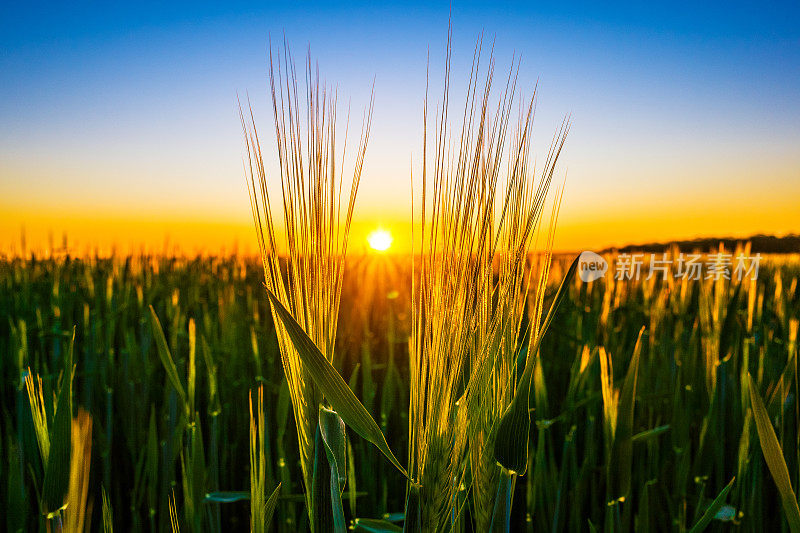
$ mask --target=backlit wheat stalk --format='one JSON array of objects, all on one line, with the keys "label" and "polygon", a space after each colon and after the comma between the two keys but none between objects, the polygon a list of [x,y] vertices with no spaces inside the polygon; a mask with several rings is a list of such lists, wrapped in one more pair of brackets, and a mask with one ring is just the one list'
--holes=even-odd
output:
[{"label": "backlit wheat stalk", "polygon": [[[454,528],[464,507],[467,466],[471,462],[478,528],[487,525],[496,483],[497,467],[491,452],[491,431],[513,397],[520,324],[527,296],[527,255],[540,219],[547,192],[568,127],[566,121],[555,139],[537,187],[528,161],[534,105],[533,97],[520,116],[515,133],[509,131],[516,90],[517,66],[511,68],[496,104],[492,92],[494,60],[491,54],[484,75],[480,65],[481,41],[476,45],[460,130],[452,138],[448,122],[450,54],[449,41],[442,108],[436,111],[432,168],[428,166],[427,97],[426,102],[418,251],[414,270],[413,319],[411,341],[409,431],[411,445],[409,471],[416,484],[411,486],[408,513],[420,512],[415,527],[425,530]],[[537,293],[540,307],[546,268]]]},{"label": "backlit wheat stalk", "polygon": [[[267,288],[278,297],[328,360],[332,362],[348,235],[370,130],[372,101],[363,119],[360,140],[352,166],[345,168],[345,142],[341,149],[337,143],[337,95],[321,84],[318,71],[308,57],[305,71],[306,87],[302,97],[298,92],[297,72],[288,48],[284,45],[284,56],[270,54],[270,81],[275,127],[278,168],[275,175],[268,171],[251,109],[247,121],[240,106],[240,114],[247,147],[245,170]],[[275,319],[282,360],[296,420],[307,503],[310,510],[314,445],[321,396],[308,375],[281,322]],[[276,217],[269,189],[272,182],[280,182],[279,213]],[[342,188],[345,179],[350,181],[349,188]]]},{"label": "backlit wheat stalk", "polygon": [[[530,146],[534,101],[532,97],[526,116],[520,118],[509,163],[509,176],[505,187],[502,211],[496,233],[493,263],[485,262],[482,274],[483,291],[471,360],[472,369],[468,399],[471,413],[469,433],[471,484],[474,497],[474,516],[478,530],[487,530],[494,510],[501,468],[493,459],[494,430],[514,397],[518,376],[522,373],[524,361],[518,357],[525,341],[534,341],[538,337],[548,278],[552,246],[561,193],[557,193],[552,209],[547,240],[536,272],[528,260],[541,223],[545,202],[560,151],[568,131],[568,123],[564,123],[554,139],[540,179],[536,181],[528,160]],[[527,327],[523,330],[523,316],[527,306],[531,309]],[[528,306],[529,293],[533,299]]]}]

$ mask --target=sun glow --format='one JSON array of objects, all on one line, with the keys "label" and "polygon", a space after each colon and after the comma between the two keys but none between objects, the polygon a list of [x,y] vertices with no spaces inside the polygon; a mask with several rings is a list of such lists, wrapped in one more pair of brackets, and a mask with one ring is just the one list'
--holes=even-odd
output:
[{"label": "sun glow", "polygon": [[368,244],[373,250],[381,252],[385,251],[391,247],[393,241],[393,237],[389,231],[379,228],[370,233],[367,237]]}]

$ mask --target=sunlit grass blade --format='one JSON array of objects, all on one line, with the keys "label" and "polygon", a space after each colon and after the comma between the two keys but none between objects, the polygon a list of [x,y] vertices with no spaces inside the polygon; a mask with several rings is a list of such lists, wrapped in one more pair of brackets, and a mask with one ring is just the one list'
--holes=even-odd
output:
[{"label": "sunlit grass blade", "polygon": [[268,290],[270,301],[277,315],[283,324],[306,368],[325,398],[348,426],[368,441],[375,445],[406,478],[408,474],[390,449],[383,434],[377,424],[340,375],[272,292]]},{"label": "sunlit grass blade", "polygon": [[266,477],[266,456],[265,452],[266,424],[264,408],[264,395],[263,384],[258,387],[256,410],[253,406],[252,390],[249,395],[250,435],[249,445],[250,456],[250,489],[251,533],[264,533],[268,528],[266,492],[267,481]]},{"label": "sunlit grass blade", "polygon": [[87,506],[87,502],[90,480],[90,474],[92,439],[92,418],[85,410],[79,409],[78,415],[72,421],[72,445],[70,467],[70,478],[67,499],[67,505],[64,511],[64,530],[70,532],[84,532],[87,521],[87,514],[90,510]]},{"label": "sunlit grass blade", "polygon": [[180,528],[179,519],[176,506],[175,500],[174,491],[170,494],[168,503],[169,509],[169,514],[171,529],[173,533],[180,533]]},{"label": "sunlit grass blade", "polygon": [[104,487],[101,488],[102,507],[103,533],[113,533],[113,509],[112,507],[106,491]]},{"label": "sunlit grass blade", "polygon": [[630,492],[631,488],[633,449],[633,430],[634,412],[642,338],[645,330],[643,326],[639,333],[623,386],[618,401],[616,427],[608,467],[609,495],[612,501],[624,501]]},{"label": "sunlit grass blade", "polygon": [[779,492],[786,519],[793,533],[800,533],[800,511],[795,493],[792,488],[787,465],[781,447],[771,423],[768,413],[758,392],[756,384],[751,375],[748,374],[748,385],[753,415],[764,458]]},{"label": "sunlit grass blade", "polygon": [[736,478],[734,477],[722,490],[714,500],[708,507],[698,521],[689,531],[689,533],[699,533],[705,530],[718,513],[718,512],[724,504],[728,494],[732,488]]},{"label": "sunlit grass blade", "polygon": [[271,524],[275,510],[279,497],[282,483],[278,483],[278,484],[269,497],[266,502],[264,506],[264,518],[266,523]]},{"label": "sunlit grass blade", "polygon": [[43,465],[47,464],[50,448],[50,439],[47,414],[42,387],[42,381],[40,376],[34,376],[30,369],[26,370],[24,379],[32,417],[35,432]]}]

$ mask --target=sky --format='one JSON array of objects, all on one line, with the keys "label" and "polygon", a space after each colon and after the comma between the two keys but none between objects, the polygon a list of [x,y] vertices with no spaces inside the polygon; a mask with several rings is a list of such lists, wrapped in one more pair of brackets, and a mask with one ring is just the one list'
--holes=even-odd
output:
[{"label": "sky", "polygon": [[420,165],[423,102],[429,65],[432,102],[440,96],[448,23],[452,19],[452,101],[462,101],[476,39],[493,44],[498,78],[516,57],[521,58],[518,87],[528,97],[538,81],[533,154],[540,163],[557,126],[568,113],[573,123],[556,175],[566,183],[555,248],[574,250],[674,239],[800,233],[800,3],[635,3],[610,7],[590,2],[481,3],[452,2],[378,6],[362,3],[263,4],[184,2],[131,4],[10,2],[0,4],[0,250],[20,248],[23,233],[29,248],[60,245],[65,234],[70,247],[172,248],[199,251],[255,250],[255,240],[242,168],[244,148],[236,98],[249,96],[273,161],[270,99],[268,92],[268,49],[286,42],[300,60],[309,49],[326,83],[338,89],[340,114],[350,109],[351,122],[357,125],[374,85],[375,108],[353,228],[354,247],[366,246],[366,233],[379,226],[391,230],[400,244],[409,227],[412,171]]}]

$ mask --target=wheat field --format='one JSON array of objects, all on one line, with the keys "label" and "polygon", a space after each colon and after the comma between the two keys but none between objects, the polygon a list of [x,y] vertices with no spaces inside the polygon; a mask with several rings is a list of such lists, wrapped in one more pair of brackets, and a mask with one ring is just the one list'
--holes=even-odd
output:
[{"label": "wheat field", "polygon": [[[451,48],[449,31],[442,84],[426,79],[419,152],[412,157],[409,253],[392,252],[390,232],[377,233],[370,252],[353,252],[351,228],[373,123],[374,85],[362,113],[341,106],[337,85],[327,85],[310,53],[298,69],[287,44],[269,48],[269,91],[273,120],[264,130],[247,96],[237,102],[243,137],[243,166],[258,255],[34,254],[0,255],[0,456],[0,495],[3,530],[62,532],[105,531],[455,532],[566,531],[800,531],[800,376],[797,363],[800,316],[800,255],[754,254],[748,241],[696,250],[665,244],[662,254],[607,252],[553,253],[566,180],[560,159],[573,123],[570,114],[561,119],[537,160],[533,129],[538,86],[521,87],[518,56],[507,70],[495,69],[494,48],[477,39],[464,88],[451,89]],[[752,261],[744,273],[733,261]],[[667,256],[680,271],[668,271]]]},{"label": "wheat field", "polygon": [[[251,523],[251,501],[272,517],[265,525],[277,531],[308,531],[309,521],[291,395],[281,362],[278,339],[263,286],[263,269],[258,259],[150,257],[4,259],[0,264],[0,339],[2,387],[2,498],[7,531],[110,529],[137,531],[171,530],[171,517],[183,531],[245,530]],[[542,342],[531,391],[528,472],[516,480],[510,512],[512,530],[586,531],[783,530],[795,528],[798,475],[797,345],[800,265],[797,256],[768,256],[756,281],[656,279],[624,282],[608,277],[588,284],[573,278]],[[343,274],[335,367],[377,424],[397,457],[409,457],[410,336],[413,330],[410,258],[367,255],[350,257]],[[363,531],[393,531],[402,527],[407,495],[405,476],[372,444],[348,428],[342,456],[342,512],[347,524]],[[52,504],[50,463],[42,457],[40,440],[49,438],[49,458],[60,452],[64,393],[70,382],[65,366],[71,352],[74,374],[71,381],[71,471],[64,478],[70,503],[58,515],[61,501]],[[449,528],[461,531],[478,531],[478,497],[470,460],[461,463]],[[547,308],[572,257],[555,257],[543,299]],[[533,314],[536,289],[532,286],[522,321]]]}]

